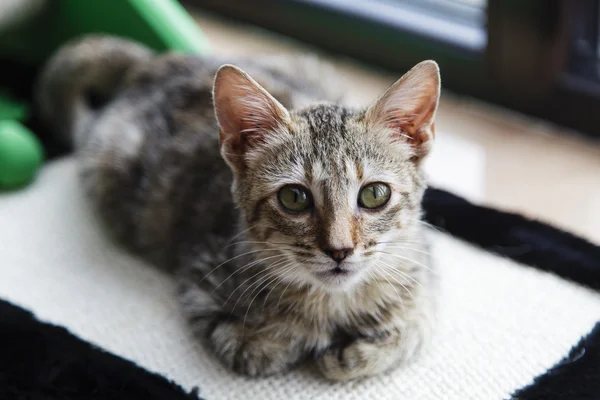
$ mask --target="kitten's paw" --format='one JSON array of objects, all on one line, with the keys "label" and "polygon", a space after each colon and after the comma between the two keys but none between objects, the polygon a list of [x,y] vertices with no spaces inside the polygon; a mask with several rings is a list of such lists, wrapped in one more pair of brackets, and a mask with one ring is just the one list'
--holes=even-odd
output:
[{"label": "kitten's paw", "polygon": [[377,339],[358,339],[344,347],[328,349],[322,357],[317,360],[318,365],[324,377],[330,380],[342,381],[380,374],[402,363],[413,360],[420,351],[423,337],[422,332],[418,331],[408,331],[403,335],[392,335]]},{"label": "kitten's paw", "polygon": [[341,381],[349,380],[372,375],[379,372],[377,367],[380,357],[385,357],[379,346],[374,343],[361,340],[357,340],[346,347],[328,349],[325,353],[317,362],[319,368],[324,377],[330,380]]},{"label": "kitten's paw", "polygon": [[240,323],[224,321],[217,324],[209,335],[209,342],[218,357],[223,364],[237,373],[247,376],[254,377],[273,375],[287,370],[296,360],[286,343],[279,342],[264,335],[255,334],[248,328],[244,331]]}]

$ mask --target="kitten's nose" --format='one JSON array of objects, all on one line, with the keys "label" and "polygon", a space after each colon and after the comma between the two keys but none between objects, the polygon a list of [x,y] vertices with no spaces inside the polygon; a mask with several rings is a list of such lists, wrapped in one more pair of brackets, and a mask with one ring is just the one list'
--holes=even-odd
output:
[{"label": "kitten's nose", "polygon": [[352,248],[344,248],[336,249],[324,248],[323,251],[334,260],[339,263],[352,254],[354,249]]}]

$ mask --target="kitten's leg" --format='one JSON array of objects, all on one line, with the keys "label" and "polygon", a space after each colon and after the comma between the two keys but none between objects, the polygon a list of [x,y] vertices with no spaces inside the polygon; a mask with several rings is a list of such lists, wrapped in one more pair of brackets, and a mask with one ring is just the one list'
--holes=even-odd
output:
[{"label": "kitten's leg", "polygon": [[[242,315],[232,316],[230,310],[224,310],[222,306],[238,286],[232,278],[223,282],[231,272],[216,268],[212,274],[207,275],[202,265],[196,265],[195,268],[181,269],[177,274],[179,285],[180,301],[184,312],[195,334],[207,343],[207,348],[211,350],[224,365],[238,373],[249,376],[265,376],[285,371],[303,357],[304,341],[299,335],[290,336],[289,332],[293,332],[283,321],[278,322],[271,319],[267,323],[263,314],[246,318],[244,306],[240,306]],[[254,320],[259,317],[260,323]],[[260,307],[261,302],[257,301]]]},{"label": "kitten's leg", "polygon": [[[241,321],[230,320],[226,315],[215,319],[209,327],[206,334],[210,346],[223,364],[237,373],[251,377],[271,375],[285,371],[298,362],[303,357],[303,346],[300,339],[278,334],[277,329],[273,327],[249,327]],[[281,330],[282,334],[287,330]]]},{"label": "kitten's leg", "polygon": [[428,312],[417,314],[413,319],[406,321],[404,325],[396,331],[374,338],[360,338],[343,347],[332,348],[326,351],[317,361],[319,369],[327,379],[341,381],[380,374],[394,367],[400,363],[412,361],[422,348],[430,339],[433,328],[433,314]]}]

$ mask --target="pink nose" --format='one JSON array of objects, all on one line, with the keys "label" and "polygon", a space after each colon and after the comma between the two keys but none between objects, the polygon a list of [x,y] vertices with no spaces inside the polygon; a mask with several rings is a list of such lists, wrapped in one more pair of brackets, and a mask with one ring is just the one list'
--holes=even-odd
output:
[{"label": "pink nose", "polygon": [[323,251],[334,260],[339,263],[352,254],[354,249],[352,248],[346,248],[336,249],[324,248]]}]

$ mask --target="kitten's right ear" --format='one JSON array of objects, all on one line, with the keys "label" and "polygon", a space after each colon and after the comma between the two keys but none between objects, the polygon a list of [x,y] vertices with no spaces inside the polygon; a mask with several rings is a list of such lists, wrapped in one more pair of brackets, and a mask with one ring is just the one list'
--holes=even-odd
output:
[{"label": "kitten's right ear", "polygon": [[288,111],[258,83],[242,70],[232,65],[223,65],[218,70],[215,77],[213,93],[214,108],[220,131],[221,153],[230,166],[237,169],[244,168],[247,153],[279,132],[286,124],[290,117]]},{"label": "kitten's right ear", "polygon": [[388,89],[367,112],[367,120],[372,127],[384,128],[388,130],[393,141],[400,141],[409,143],[412,147],[415,160],[421,160],[430,150],[434,137],[434,122],[440,95],[440,79],[439,68],[436,62],[430,60],[421,62],[414,67]]}]

